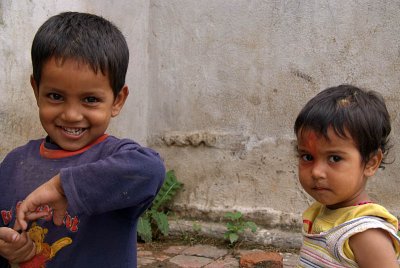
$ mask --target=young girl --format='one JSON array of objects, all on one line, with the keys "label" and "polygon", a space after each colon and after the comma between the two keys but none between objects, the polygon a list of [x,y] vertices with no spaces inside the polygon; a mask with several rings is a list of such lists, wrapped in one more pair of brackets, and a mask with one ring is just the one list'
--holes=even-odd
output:
[{"label": "young girl", "polygon": [[384,100],[378,93],[371,91],[367,92],[349,84],[326,89],[318,94],[305,105],[295,121],[294,130],[297,137],[299,161],[298,169],[300,182],[305,191],[316,200],[303,214],[303,244],[301,249],[299,267],[399,267],[400,238],[396,234],[398,230],[398,220],[384,208],[370,199],[365,189],[368,178],[374,175],[378,168],[383,166],[388,150],[388,137],[391,130],[390,119]]}]

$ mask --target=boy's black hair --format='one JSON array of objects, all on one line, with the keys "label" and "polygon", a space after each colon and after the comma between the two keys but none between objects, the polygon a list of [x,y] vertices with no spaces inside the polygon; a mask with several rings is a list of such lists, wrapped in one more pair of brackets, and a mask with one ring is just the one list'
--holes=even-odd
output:
[{"label": "boy's black hair", "polygon": [[[294,124],[294,131],[296,135],[301,135],[304,130],[312,130],[328,139],[328,128],[332,127],[335,132],[339,137],[346,138],[352,138],[356,144],[361,155],[363,163],[367,163],[371,157],[380,149],[383,155],[384,160],[389,150],[389,135],[391,131],[390,117],[383,98],[380,94],[374,91],[366,91],[351,85],[338,85],[340,86],[327,88],[319,93],[306,104],[300,112]],[[382,161],[381,167],[387,162]],[[346,136],[346,130],[348,133],[351,137]]]},{"label": "boy's black hair", "polygon": [[33,76],[39,88],[42,69],[44,64],[53,57],[62,63],[65,59],[74,59],[90,66],[95,73],[101,71],[104,75],[108,75],[111,86],[115,97],[118,94],[124,85],[129,59],[129,50],[125,38],[119,29],[109,21],[101,17],[92,14],[75,12],[64,12],[49,18],[38,30],[32,43],[31,54],[33,69]]}]

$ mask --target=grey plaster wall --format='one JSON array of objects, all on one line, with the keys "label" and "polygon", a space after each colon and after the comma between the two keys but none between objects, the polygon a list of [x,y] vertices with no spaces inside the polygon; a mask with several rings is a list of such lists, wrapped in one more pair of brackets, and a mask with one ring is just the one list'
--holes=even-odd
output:
[{"label": "grey plaster wall", "polygon": [[[398,158],[399,138],[399,87],[400,1],[269,1],[253,0],[249,1],[213,0],[191,1],[169,0],[152,0],[150,10],[151,25],[150,46],[150,89],[153,94],[150,98],[149,134],[153,145],[164,155],[168,167],[175,170],[179,179],[185,183],[185,190],[180,193],[174,208],[187,215],[198,217],[220,218],[223,212],[237,209],[250,215],[260,223],[269,226],[300,226],[299,217],[310,201],[297,182],[297,172],[292,129],[295,117],[307,100],[326,87],[346,83],[351,83],[381,92],[386,99],[393,121],[393,141],[395,145],[392,157]],[[369,187],[371,195],[399,216],[399,165],[397,160],[371,180]]]},{"label": "grey plaster wall", "polygon": [[[0,71],[0,158],[16,146],[43,135],[37,116],[37,111],[29,83],[30,67],[30,46],[34,33],[45,19],[61,11],[74,10],[93,12],[108,18],[121,28],[130,46],[131,58],[127,82],[131,90],[131,95],[120,117],[113,122],[109,132],[118,136],[130,137],[158,150],[164,158],[168,169],[174,169],[178,177],[185,185],[175,200],[174,209],[185,217],[219,220],[225,211],[240,210],[264,226],[288,228],[300,225],[300,215],[310,201],[298,183],[292,126],[296,115],[307,100],[324,88],[343,83],[351,83],[381,92],[386,99],[393,121],[393,158],[399,159],[399,133],[400,77],[400,1],[306,1],[210,0],[58,1],[22,1],[0,0],[0,60],[3,66]],[[400,215],[399,200],[400,167],[397,160],[371,180],[369,187],[370,194],[397,215]]]}]

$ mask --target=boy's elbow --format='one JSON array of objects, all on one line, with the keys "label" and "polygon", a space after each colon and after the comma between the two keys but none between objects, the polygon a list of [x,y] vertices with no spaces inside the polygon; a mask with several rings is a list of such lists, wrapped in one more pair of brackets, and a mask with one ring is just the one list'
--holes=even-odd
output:
[{"label": "boy's elbow", "polygon": [[166,173],[166,169],[164,164],[162,160],[160,159],[158,163],[156,164],[154,170],[153,168],[154,173],[153,176],[158,182],[159,188],[158,186],[158,190],[162,185],[165,179]]},{"label": "boy's elbow", "polygon": [[151,150],[148,158],[147,171],[149,175],[159,186],[160,188],[163,183],[166,175],[166,168],[163,160],[160,156],[159,154],[152,150]]}]

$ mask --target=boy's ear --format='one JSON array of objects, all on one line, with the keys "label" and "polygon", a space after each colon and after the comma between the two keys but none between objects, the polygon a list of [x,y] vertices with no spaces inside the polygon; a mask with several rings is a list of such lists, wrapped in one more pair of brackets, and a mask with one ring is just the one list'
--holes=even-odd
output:
[{"label": "boy's ear", "polygon": [[383,154],[381,150],[379,149],[370,159],[365,165],[364,174],[366,177],[370,177],[374,175],[379,167],[381,163],[383,156]]},{"label": "boy's ear", "polygon": [[32,74],[30,77],[30,83],[34,92],[35,97],[36,99],[37,104],[38,102],[38,88],[35,80]]},{"label": "boy's ear", "polygon": [[120,112],[129,94],[129,90],[127,85],[124,85],[120,92],[118,94],[115,98],[112,108],[111,115],[113,117],[117,116]]}]

